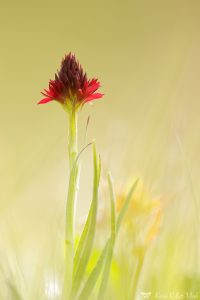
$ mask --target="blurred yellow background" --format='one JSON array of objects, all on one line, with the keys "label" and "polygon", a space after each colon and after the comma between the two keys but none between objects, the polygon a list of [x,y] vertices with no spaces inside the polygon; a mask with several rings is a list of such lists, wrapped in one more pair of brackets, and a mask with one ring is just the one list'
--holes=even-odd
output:
[{"label": "blurred yellow background", "polygon": [[[141,0],[109,1],[54,1],[40,0],[30,1],[21,0],[17,1],[1,1],[0,18],[0,75],[1,97],[0,124],[0,176],[1,180],[0,199],[0,223],[1,247],[4,257],[7,246],[13,243],[21,249],[37,248],[36,243],[48,238],[56,227],[62,227],[67,188],[68,163],[67,158],[67,116],[57,103],[40,106],[36,104],[41,98],[40,91],[48,86],[48,80],[53,77],[65,53],[74,52],[86,71],[89,77],[97,77],[102,84],[101,92],[106,93],[104,98],[84,107],[79,119],[80,137],[84,135],[87,117],[90,116],[88,141],[95,138],[103,163],[103,179],[108,169],[112,172],[117,187],[129,181],[132,176],[141,176],[154,194],[169,200],[166,215],[166,228],[174,226],[173,232],[181,238],[187,237],[185,259],[192,243],[196,245],[196,236],[199,194],[200,168],[200,7],[200,1],[157,0],[147,1]],[[92,169],[91,151],[87,149],[83,155],[82,176],[80,187],[81,193],[77,207],[79,220],[86,214],[91,193]],[[194,268],[193,260],[190,268]]]}]

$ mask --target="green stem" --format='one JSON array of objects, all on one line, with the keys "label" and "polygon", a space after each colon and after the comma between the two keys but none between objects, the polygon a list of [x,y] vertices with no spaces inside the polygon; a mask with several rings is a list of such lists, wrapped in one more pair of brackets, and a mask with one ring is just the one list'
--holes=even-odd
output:
[{"label": "green stem", "polygon": [[69,114],[69,140],[68,144],[69,162],[70,172],[69,179],[68,192],[66,208],[66,216],[65,233],[66,255],[66,267],[64,287],[64,295],[65,299],[69,299],[69,297],[72,285],[73,264],[74,262],[74,224],[75,204],[77,196],[78,184],[78,170],[77,151],[78,153],[77,144],[77,120],[76,111],[72,110]]},{"label": "green stem", "polygon": [[69,133],[68,150],[69,156],[70,172],[71,172],[75,162],[76,161],[77,153],[77,117],[76,111],[73,108],[72,110],[69,114]]},{"label": "green stem", "polygon": [[141,273],[144,261],[145,254],[143,252],[139,258],[138,256],[138,261],[135,274],[134,273],[133,283],[132,281],[131,295],[130,299],[135,300],[136,298],[137,289]]}]

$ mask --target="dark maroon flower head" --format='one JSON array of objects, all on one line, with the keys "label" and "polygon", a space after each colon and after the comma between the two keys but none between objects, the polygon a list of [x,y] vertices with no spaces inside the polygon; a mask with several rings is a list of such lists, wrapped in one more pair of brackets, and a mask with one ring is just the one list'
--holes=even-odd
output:
[{"label": "dark maroon flower head", "polygon": [[68,53],[70,54],[66,55],[62,61],[60,70],[55,75],[55,79],[50,81],[48,90],[45,89],[42,93],[45,97],[38,104],[44,104],[49,102],[55,100],[61,103],[67,110],[76,109],[83,105],[84,103],[94,101],[92,100],[98,99],[103,97],[103,94],[96,92],[100,86],[100,82],[94,78],[90,80],[87,79],[87,76],[82,67],[76,59],[74,54]]}]

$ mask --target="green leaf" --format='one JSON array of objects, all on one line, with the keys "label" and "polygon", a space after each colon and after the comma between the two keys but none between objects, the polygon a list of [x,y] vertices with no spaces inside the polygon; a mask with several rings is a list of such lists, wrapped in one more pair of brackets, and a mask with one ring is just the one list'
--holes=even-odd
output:
[{"label": "green leaf", "polygon": [[97,158],[96,149],[93,143],[93,159],[94,169],[93,192],[93,196],[88,215],[82,234],[79,242],[75,256],[74,263],[73,277],[72,290],[72,298],[77,293],[82,282],[85,272],[91,253],[93,245],[95,235],[96,227],[96,221],[98,201],[98,192],[100,177],[100,173],[101,167],[100,162],[100,158]]},{"label": "green leaf", "polygon": [[103,267],[110,241],[110,237],[102,251],[100,256],[96,264],[96,265],[90,274],[86,282],[78,299],[81,300],[88,300],[97,281]]},{"label": "green leaf", "polygon": [[134,191],[137,185],[138,181],[138,179],[136,179],[131,188],[124,202],[124,204],[118,216],[117,221],[116,229],[116,233],[118,233],[119,230],[123,219],[126,212],[128,208]]},{"label": "green leaf", "polygon": [[[100,275],[103,267],[105,263],[107,257],[109,257],[111,252],[111,247],[115,247],[112,245],[113,241],[113,237],[112,235],[114,231],[114,226],[112,225],[116,222],[114,222],[114,215],[115,214],[111,213],[111,222],[112,226],[111,235],[107,242],[106,243],[98,260],[95,267],[94,268],[90,274],[84,286],[78,299],[79,300],[88,300],[91,295],[91,294]],[[137,179],[132,186],[126,198],[123,206],[118,216],[116,224],[115,237],[115,239],[118,233],[124,216],[127,210],[134,191],[137,185],[138,181]],[[112,195],[111,200],[115,198],[114,197],[113,189],[110,189]],[[112,206],[113,208],[113,203]]]},{"label": "green leaf", "polygon": [[115,201],[116,203],[115,197],[112,180],[110,175],[108,175],[108,181],[110,194],[111,210],[111,234],[108,248],[106,258],[104,264],[104,268],[102,276],[102,278],[99,290],[98,299],[99,300],[100,300],[104,299],[106,291],[107,285],[109,279],[110,269],[112,261],[114,247],[115,243],[116,231],[116,218]]},{"label": "green leaf", "polygon": [[110,173],[108,176],[109,191],[110,193],[111,212],[111,239],[114,240],[115,240],[116,230],[116,212],[115,205],[116,201],[114,191],[112,179]]},{"label": "green leaf", "polygon": [[12,300],[22,300],[22,298],[18,291],[17,287],[11,282],[9,281],[8,280],[7,285],[9,290],[9,294],[10,294]]}]

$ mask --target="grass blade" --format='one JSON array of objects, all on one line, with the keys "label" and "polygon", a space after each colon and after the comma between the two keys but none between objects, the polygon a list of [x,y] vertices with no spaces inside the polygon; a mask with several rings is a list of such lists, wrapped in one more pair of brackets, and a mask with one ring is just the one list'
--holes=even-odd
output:
[{"label": "grass blade", "polygon": [[12,300],[23,300],[19,293],[17,288],[12,282],[8,281],[7,284],[9,290],[9,294],[10,294]]},{"label": "grass blade", "polygon": [[138,182],[138,179],[136,179],[131,188],[124,202],[124,204],[118,216],[117,221],[116,228],[116,232],[117,234],[119,230],[123,219],[126,212],[129,206],[129,204],[131,200],[133,194]]},{"label": "grass blade", "polygon": [[102,268],[104,264],[108,249],[110,241],[110,239],[109,239],[106,244],[104,248],[101,253],[101,254],[96,264],[96,265],[90,274],[88,279],[78,299],[81,300],[88,300],[91,295],[91,294],[99,276],[101,272]]},{"label": "grass blade", "polygon": [[98,160],[95,146],[93,143],[93,157],[94,171],[93,192],[93,196],[88,215],[78,246],[75,256],[74,263],[73,279],[72,290],[72,294],[73,298],[78,291],[84,275],[91,253],[95,234],[96,226],[96,220],[98,201],[98,192],[100,176],[100,168],[101,170],[100,161],[100,157]]},{"label": "grass blade", "polygon": [[111,210],[111,235],[109,245],[107,252],[106,259],[105,258],[104,268],[102,276],[102,280],[100,285],[98,297],[98,300],[100,300],[104,299],[106,291],[107,285],[109,278],[111,263],[112,263],[113,253],[115,243],[116,231],[116,214],[115,203],[116,203],[112,180],[110,174],[108,176],[108,181],[110,194]]},{"label": "grass blade", "polygon": [[[103,249],[101,254],[96,264],[96,265],[90,274],[84,286],[78,299],[81,300],[88,300],[91,295],[91,294],[100,275],[105,262],[107,256],[110,251],[109,248],[111,248],[112,238],[110,237],[107,242]],[[127,210],[133,194],[138,182],[138,178],[133,184],[126,198],[123,206],[117,218],[116,227],[116,232],[115,237],[116,239],[118,233],[124,216]],[[113,220],[112,223],[113,225]]]}]

